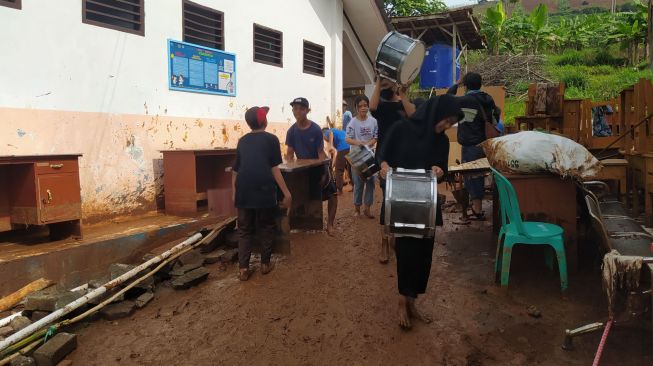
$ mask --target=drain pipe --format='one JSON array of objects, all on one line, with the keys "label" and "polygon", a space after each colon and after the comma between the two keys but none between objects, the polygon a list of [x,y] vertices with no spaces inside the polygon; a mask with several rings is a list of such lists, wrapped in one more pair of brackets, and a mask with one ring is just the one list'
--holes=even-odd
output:
[{"label": "drain pipe", "polygon": [[0,342],[0,351],[4,350],[25,338],[85,304],[89,301],[103,294],[130,279],[145,269],[166,259],[174,254],[191,246],[202,238],[202,233],[197,233],[176,246],[140,265],[111,281],[63,307],[36,322],[33,323]]},{"label": "drain pipe", "polygon": [[13,314],[5,318],[1,319],[0,320],[0,328],[10,324],[11,320],[23,314],[23,311],[19,311],[19,312]]}]

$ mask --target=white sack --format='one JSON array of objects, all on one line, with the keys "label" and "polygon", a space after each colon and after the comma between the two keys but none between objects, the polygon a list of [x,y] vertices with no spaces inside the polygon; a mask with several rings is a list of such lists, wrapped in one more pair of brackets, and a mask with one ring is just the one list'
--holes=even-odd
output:
[{"label": "white sack", "polygon": [[527,173],[550,172],[565,177],[571,177],[581,180],[589,180],[595,178],[599,173],[602,167],[601,163],[583,146],[563,136],[534,131],[525,131],[487,140],[481,144],[490,163],[495,169],[517,173]]}]

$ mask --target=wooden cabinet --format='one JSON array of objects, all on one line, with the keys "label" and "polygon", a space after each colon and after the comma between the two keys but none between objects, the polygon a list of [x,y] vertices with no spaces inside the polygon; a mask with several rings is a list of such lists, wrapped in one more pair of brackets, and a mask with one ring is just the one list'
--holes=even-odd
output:
[{"label": "wooden cabinet", "polygon": [[10,156],[0,156],[0,232],[33,225],[46,225],[50,226],[52,237],[59,237],[71,235],[81,238],[81,202],[78,160],[79,154],[72,155]]}]

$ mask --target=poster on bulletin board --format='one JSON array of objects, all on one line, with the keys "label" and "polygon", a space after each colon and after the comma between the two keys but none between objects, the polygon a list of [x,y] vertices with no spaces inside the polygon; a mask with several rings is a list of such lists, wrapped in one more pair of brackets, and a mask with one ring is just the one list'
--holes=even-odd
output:
[{"label": "poster on bulletin board", "polygon": [[236,96],[236,58],[235,54],[230,53],[215,49],[179,41],[168,40],[169,71],[168,76],[169,89],[173,90],[206,93],[228,96]]}]

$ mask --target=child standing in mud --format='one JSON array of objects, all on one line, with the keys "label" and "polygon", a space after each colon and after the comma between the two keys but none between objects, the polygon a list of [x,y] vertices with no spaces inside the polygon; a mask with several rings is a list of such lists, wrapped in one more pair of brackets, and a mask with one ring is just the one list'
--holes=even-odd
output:
[{"label": "child standing in mud", "polygon": [[252,272],[249,265],[254,237],[257,233],[261,246],[261,272],[267,275],[273,268],[271,257],[275,226],[275,218],[278,204],[277,189],[278,185],[283,195],[281,207],[290,207],[291,195],[282,176],[279,166],[282,162],[280,144],[278,138],[274,135],[266,132],[268,107],[252,107],[245,112],[245,120],[252,131],[238,140],[236,159],[233,168],[232,183],[235,205],[238,210],[239,248],[239,280],[244,281],[248,280]]}]

